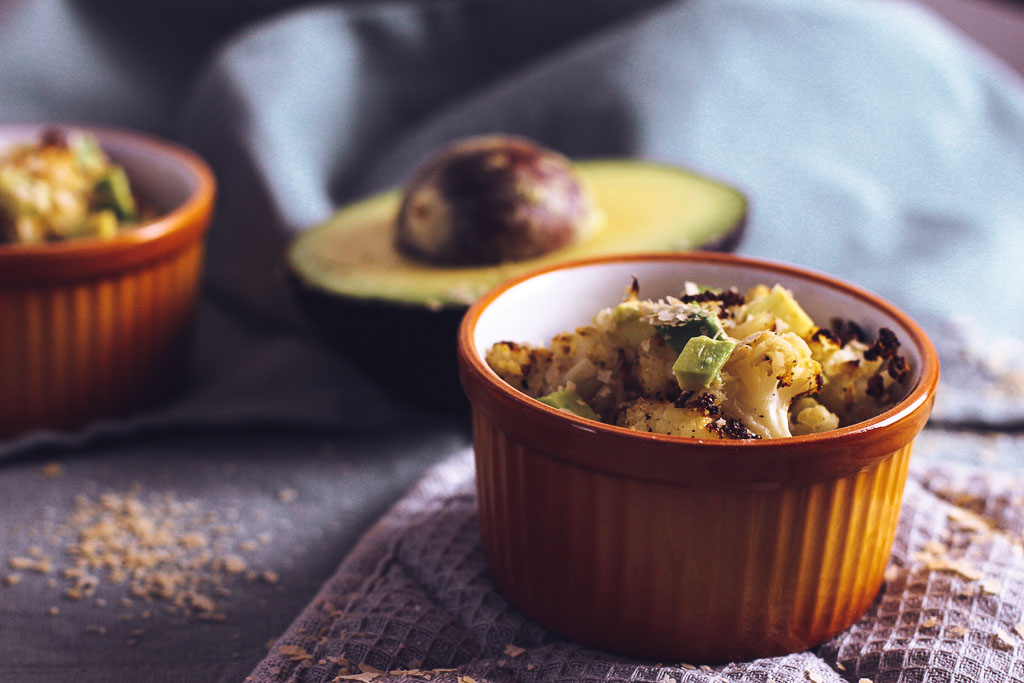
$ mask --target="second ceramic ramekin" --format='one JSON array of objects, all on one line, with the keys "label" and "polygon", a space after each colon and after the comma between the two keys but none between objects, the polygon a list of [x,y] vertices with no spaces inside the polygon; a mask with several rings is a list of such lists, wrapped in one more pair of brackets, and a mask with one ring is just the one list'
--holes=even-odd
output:
[{"label": "second ceramic ramekin", "polygon": [[[40,427],[73,428],[93,418],[130,412],[163,398],[181,375],[199,284],[203,253],[203,235],[211,217],[215,188],[213,173],[199,157],[182,147],[139,133],[56,125],[61,129],[92,133],[110,156],[125,168],[136,190],[160,211],[157,219],[106,240],[92,238],[34,245],[0,245],[0,438]],[[37,140],[46,125],[9,125],[0,127],[0,145]]]}]

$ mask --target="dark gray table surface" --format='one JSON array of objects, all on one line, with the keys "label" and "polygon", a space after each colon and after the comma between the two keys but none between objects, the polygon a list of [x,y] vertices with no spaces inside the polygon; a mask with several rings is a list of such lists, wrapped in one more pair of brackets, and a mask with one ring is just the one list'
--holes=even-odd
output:
[{"label": "dark gray table surface", "polygon": [[[0,681],[19,682],[136,680],[173,683],[241,680],[267,652],[267,642],[281,634],[329,576],[362,533],[431,464],[467,444],[465,430],[454,427],[363,437],[271,429],[170,433],[114,439],[92,445],[86,453],[50,449],[4,464],[0,483],[0,577],[20,573],[22,580],[11,587],[0,582]],[[215,622],[165,612],[166,601],[120,606],[121,598],[133,598],[125,586],[102,581],[94,599],[70,600],[63,593],[70,584],[58,571],[71,563],[63,545],[48,543],[43,525],[63,521],[78,494],[94,499],[103,492],[124,493],[136,489],[140,499],[171,493],[176,501],[198,503],[201,509],[242,528],[238,538],[269,537],[268,543],[242,555],[252,571],[276,573],[276,584],[233,575],[224,582],[232,594],[220,599],[226,620]],[[7,564],[8,556],[23,556],[35,544],[54,560],[55,571],[46,575],[30,571],[14,572]],[[60,476],[47,478],[43,468],[55,463],[60,465]],[[107,602],[98,607],[95,597]],[[55,606],[59,615],[47,614]]]}]

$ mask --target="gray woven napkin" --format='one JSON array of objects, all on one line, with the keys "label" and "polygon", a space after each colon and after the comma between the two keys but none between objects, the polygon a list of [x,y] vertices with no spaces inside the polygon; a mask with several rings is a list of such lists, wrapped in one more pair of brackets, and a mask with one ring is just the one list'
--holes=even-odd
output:
[{"label": "gray woven napkin", "polygon": [[479,540],[471,452],[462,452],[435,468],[366,535],[247,680],[255,682],[426,679],[449,681],[644,681],[659,683],[827,681],[1024,681],[1024,493],[1024,476],[1012,472],[1024,462],[1024,436],[990,435],[932,430],[919,436],[885,584],[871,608],[853,627],[813,651],[709,668],[680,662],[647,662],[599,652],[562,639],[527,619],[506,601],[489,580]]}]

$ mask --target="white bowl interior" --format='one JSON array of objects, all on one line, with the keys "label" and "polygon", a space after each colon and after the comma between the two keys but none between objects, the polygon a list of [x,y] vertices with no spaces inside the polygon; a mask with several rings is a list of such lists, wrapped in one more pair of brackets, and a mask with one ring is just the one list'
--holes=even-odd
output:
[{"label": "white bowl interior", "polygon": [[[167,155],[161,147],[142,138],[128,136],[112,132],[95,131],[94,134],[110,158],[124,167],[134,191],[155,207],[161,215],[182,205],[198,190],[199,180],[182,160]],[[0,126],[0,152],[13,145],[39,141],[44,130],[53,126],[27,124]],[[89,129],[70,126],[55,126],[67,132]]]},{"label": "white bowl interior", "polygon": [[911,380],[906,386],[915,387],[920,376],[922,350],[912,344],[910,332],[893,317],[862,299],[847,292],[798,275],[782,274],[770,269],[739,264],[660,261],[636,261],[592,264],[556,270],[521,282],[502,293],[481,313],[476,326],[474,340],[476,353],[483,359],[488,348],[498,341],[513,341],[546,346],[555,334],[589,324],[596,313],[621,301],[633,276],[638,277],[641,298],[656,299],[669,295],[679,296],[686,280],[713,287],[727,288],[735,285],[742,292],[757,284],[773,285],[777,283],[791,290],[799,303],[818,325],[827,328],[832,318],[838,317],[854,321],[872,337],[880,327],[892,328],[903,345],[900,350],[912,368]]},{"label": "white bowl interior", "polygon": [[198,190],[199,180],[186,165],[151,148],[126,145],[118,141],[100,141],[112,159],[123,166],[132,183],[133,190],[152,204],[162,214],[170,211],[184,204]]}]

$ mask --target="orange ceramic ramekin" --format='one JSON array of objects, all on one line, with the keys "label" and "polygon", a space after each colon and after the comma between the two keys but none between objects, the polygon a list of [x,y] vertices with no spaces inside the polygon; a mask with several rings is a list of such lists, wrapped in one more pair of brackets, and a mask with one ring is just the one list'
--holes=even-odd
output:
[{"label": "orange ceramic ramekin", "polygon": [[93,133],[112,159],[124,166],[136,192],[159,210],[157,219],[106,240],[90,238],[38,245],[0,245],[0,438],[38,427],[71,428],[95,417],[124,413],[162,398],[181,374],[187,337],[196,300],[203,253],[202,237],[211,217],[215,188],[213,173],[197,155],[179,146],[141,134],[76,126],[0,125],[0,147],[38,139],[44,127]]},{"label": "orange ceramic ramekin", "polygon": [[[892,305],[857,287],[800,268],[722,254],[684,253],[597,258],[547,269],[500,285],[470,308],[460,328],[458,343],[461,379],[472,406],[482,542],[493,579],[510,601],[545,627],[586,644],[630,655],[677,661],[726,662],[797,651],[816,645],[850,626],[868,607],[880,587],[894,535],[913,440],[930,414],[939,371],[935,350],[919,326]],[[721,287],[779,283],[789,288],[815,320],[826,322],[837,315],[873,330],[885,325],[895,331],[914,370],[907,395],[897,406],[868,421],[817,435],[758,441],[705,441],[631,431],[557,411],[513,389],[488,368],[483,359],[488,346],[502,340],[543,343],[556,333],[586,324],[597,310],[618,303],[632,275],[637,275],[645,299],[679,293],[685,280]]]}]

